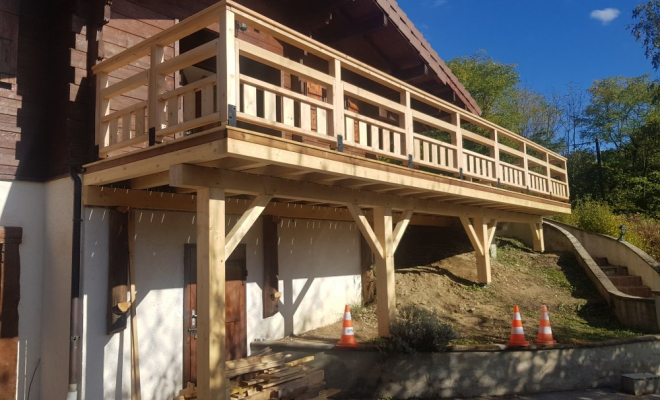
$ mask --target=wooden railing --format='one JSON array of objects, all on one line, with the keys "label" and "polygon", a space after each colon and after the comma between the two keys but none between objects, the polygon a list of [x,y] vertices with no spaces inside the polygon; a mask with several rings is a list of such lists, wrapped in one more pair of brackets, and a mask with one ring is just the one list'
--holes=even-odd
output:
[{"label": "wooden railing", "polygon": [[[387,161],[457,176],[462,178],[563,200],[569,197],[565,158],[522,137],[306,37],[231,1],[222,1],[126,51],[100,63],[93,68],[97,75],[97,140],[100,156],[105,157],[223,125],[246,124],[280,132],[338,143],[337,147],[372,155]],[[236,26],[259,30],[316,58],[313,68],[243,40],[235,32]],[[164,49],[190,34],[205,28],[221,33],[218,38],[166,60]],[[314,85],[322,96],[314,96],[269,82],[258,71],[270,68],[295,77],[302,86]],[[182,86],[175,84],[176,72],[213,58],[216,71],[209,71],[200,79]],[[264,68],[248,68],[242,59]]]}]

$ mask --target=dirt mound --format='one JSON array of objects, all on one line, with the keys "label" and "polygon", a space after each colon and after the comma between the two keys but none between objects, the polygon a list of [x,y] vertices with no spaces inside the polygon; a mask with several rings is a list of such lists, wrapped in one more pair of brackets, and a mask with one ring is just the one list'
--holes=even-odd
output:
[{"label": "dirt mound", "polygon": [[[548,306],[555,340],[565,343],[600,340],[637,335],[636,332],[627,331],[617,324],[605,301],[601,298],[575,259],[569,254],[537,254],[515,240],[496,238],[498,257],[492,261],[492,284],[484,288],[476,284],[476,261],[473,252],[465,252],[448,256],[436,262],[427,265],[404,268],[396,270],[396,285],[397,307],[411,304],[435,310],[443,322],[451,323],[461,338],[454,343],[470,344],[475,343],[504,343],[509,337],[513,305],[520,305],[526,335],[533,340],[536,336],[542,303]],[[377,339],[377,320],[375,314],[375,303],[365,306],[354,305],[353,310],[357,341],[371,341]],[[341,331],[341,321],[334,324],[300,335],[305,338],[330,341],[338,339]],[[452,245],[452,249],[468,249],[459,243]]]}]

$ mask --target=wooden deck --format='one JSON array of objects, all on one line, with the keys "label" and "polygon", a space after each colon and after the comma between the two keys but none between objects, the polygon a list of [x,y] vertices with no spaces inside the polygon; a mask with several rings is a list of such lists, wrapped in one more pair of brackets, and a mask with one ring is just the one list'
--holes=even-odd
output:
[{"label": "wooden deck", "polygon": [[[440,219],[460,220],[475,250],[478,283],[491,282],[489,249],[499,220],[530,224],[535,250],[543,251],[542,215],[571,213],[565,158],[500,127],[291,30],[231,1],[222,1],[94,67],[97,78],[96,142],[101,160],[84,167],[84,201],[87,206],[123,207],[195,212],[197,228],[198,390],[200,398],[228,398],[225,364],[225,261],[262,213],[288,217],[354,221],[372,251],[376,268],[379,335],[388,337],[390,323],[396,316],[394,255],[409,223],[433,224]],[[270,50],[267,41],[289,48],[288,57]],[[242,214],[230,231],[225,232],[227,214]],[[249,38],[256,34],[267,38],[258,45]]]},{"label": "wooden deck", "polygon": [[[307,38],[228,0],[217,4],[130,49],[95,66],[98,79],[97,102],[97,142],[102,160],[86,166],[85,182],[86,186],[109,186],[135,190],[186,191],[174,180],[176,166],[190,164],[215,173],[233,174],[247,181],[257,175],[275,185],[293,182],[306,187],[316,186],[314,193],[326,193],[319,187],[332,188],[333,193],[355,193],[353,202],[333,201],[338,196],[274,196],[288,202],[336,206],[351,203],[368,206],[360,197],[386,197],[406,210],[410,202],[428,205],[429,214],[454,216],[464,212],[497,212],[500,220],[518,220],[522,217],[570,213],[566,159],[515,134]],[[291,60],[247,41],[234,31],[236,26],[266,34],[301,51],[300,60]],[[164,49],[200,30],[216,33],[217,37],[185,52],[166,59]],[[231,195],[241,196],[250,194],[237,189]],[[186,75],[186,85],[179,84]]]}]

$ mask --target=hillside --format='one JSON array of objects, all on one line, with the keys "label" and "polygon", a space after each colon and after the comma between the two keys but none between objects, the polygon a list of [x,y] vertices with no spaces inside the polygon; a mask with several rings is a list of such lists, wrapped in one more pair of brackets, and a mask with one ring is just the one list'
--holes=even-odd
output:
[{"label": "hillside", "polygon": [[[498,248],[497,258],[492,262],[493,284],[483,288],[474,284],[476,277],[475,256],[460,238],[451,243],[442,243],[452,249],[452,253],[431,264],[397,269],[396,274],[397,307],[412,304],[435,310],[444,322],[451,323],[460,336],[454,343],[465,344],[488,343],[503,343],[509,338],[513,304],[520,305],[525,331],[529,340],[536,337],[542,304],[546,304],[549,309],[554,337],[559,343],[575,343],[639,335],[616,324],[613,314],[571,254],[536,254],[514,239],[495,238]],[[357,341],[371,341],[377,339],[377,323],[374,303],[365,306],[353,305],[354,323]],[[338,339],[341,331],[341,320],[334,324],[300,335],[305,338],[331,341]]]}]

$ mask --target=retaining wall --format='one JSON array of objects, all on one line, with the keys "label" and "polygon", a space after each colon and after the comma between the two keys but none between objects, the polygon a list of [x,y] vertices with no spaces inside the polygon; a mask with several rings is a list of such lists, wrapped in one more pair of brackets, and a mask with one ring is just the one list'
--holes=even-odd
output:
[{"label": "retaining wall", "polygon": [[[566,229],[567,225],[544,221],[544,234],[546,251],[567,251],[573,253],[578,261],[600,293],[608,302],[613,309],[618,321],[624,325],[632,328],[655,333],[660,332],[656,307],[656,302],[654,298],[645,298],[627,295],[619,291],[595,262],[590,253],[582,244],[582,240],[587,241],[592,246],[599,244],[605,247],[615,247],[611,242],[603,240],[602,244],[600,239],[610,238],[605,235],[595,235],[589,234],[576,228],[572,229],[585,234],[580,234],[580,240]],[[621,259],[610,259],[607,254],[614,254],[618,251],[604,249],[599,253],[593,254],[598,257],[608,257],[611,263],[616,264]],[[631,265],[625,261],[617,265]],[[632,274],[636,274],[633,269],[629,269]],[[620,243],[611,237],[614,242]],[[631,254],[621,251],[622,254]],[[647,268],[651,267],[647,263]]]},{"label": "retaining wall", "polygon": [[443,398],[504,395],[556,391],[578,390],[619,385],[621,373],[660,373],[660,337],[649,336],[623,341],[609,341],[581,348],[565,346],[549,349],[471,351],[453,351],[444,353],[386,354],[371,347],[364,346],[354,350],[339,349],[331,345],[306,343],[297,341],[287,342],[257,342],[252,344],[253,351],[269,346],[275,351],[283,351],[291,354],[296,358],[311,354],[315,356],[312,366],[324,369],[327,387],[341,389],[340,398]]}]

